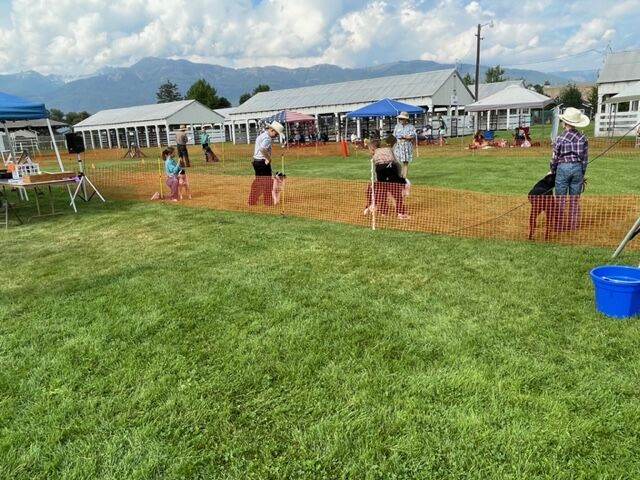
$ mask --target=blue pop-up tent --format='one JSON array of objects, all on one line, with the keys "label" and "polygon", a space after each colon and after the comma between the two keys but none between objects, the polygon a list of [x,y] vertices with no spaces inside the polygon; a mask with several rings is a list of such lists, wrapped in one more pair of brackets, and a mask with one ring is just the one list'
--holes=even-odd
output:
[{"label": "blue pop-up tent", "polygon": [[44,104],[20,97],[0,92],[0,120],[4,125],[5,132],[6,132],[13,158],[17,158],[14,146],[10,139],[9,132],[5,121],[40,119],[46,119],[59,166],[62,172],[64,167],[56,144],[54,140],[54,136],[50,121],[48,112]]},{"label": "blue pop-up tent", "polygon": [[387,98],[384,98],[380,100],[356,110],[350,112],[346,114],[346,118],[371,117],[396,116],[403,111],[411,114],[417,114],[424,113],[426,110],[420,107],[395,100]]},{"label": "blue pop-up tent", "polygon": [[35,102],[34,101],[0,92],[0,120],[4,121],[9,120],[23,120],[47,118],[49,116],[44,104]]},{"label": "blue pop-up tent", "polygon": [[346,139],[348,118],[377,117],[395,117],[401,112],[406,112],[409,114],[420,114],[425,112],[426,110],[420,107],[388,98],[384,98],[382,99],[353,111],[346,114],[347,121],[345,123],[345,137]]}]

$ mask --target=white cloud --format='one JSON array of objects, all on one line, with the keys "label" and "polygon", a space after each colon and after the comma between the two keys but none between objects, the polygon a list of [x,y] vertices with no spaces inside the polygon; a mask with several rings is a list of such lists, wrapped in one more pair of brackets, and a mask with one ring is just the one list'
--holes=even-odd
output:
[{"label": "white cloud", "polygon": [[291,67],[330,63],[346,66],[360,66],[419,58],[446,63],[475,63],[476,25],[494,19],[495,29],[483,28],[482,62],[487,65],[506,65],[539,62],[565,54],[572,55],[591,48],[604,49],[608,40],[616,50],[640,47],[635,31],[640,15],[636,0],[624,0],[607,9],[597,0],[564,3],[547,0],[517,4],[506,0],[439,0],[435,2],[422,0],[295,0],[234,0],[109,0],[15,0],[0,2],[0,74],[32,69],[45,73],[79,75],[91,73],[104,66],[126,66],[146,56],[181,58],[230,66],[278,65]]}]

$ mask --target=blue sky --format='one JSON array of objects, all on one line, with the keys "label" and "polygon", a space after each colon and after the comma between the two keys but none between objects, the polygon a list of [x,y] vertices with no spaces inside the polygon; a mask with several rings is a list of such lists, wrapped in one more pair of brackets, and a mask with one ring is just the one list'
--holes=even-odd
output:
[{"label": "blue sky", "polygon": [[145,57],[151,56],[238,67],[274,65],[291,68],[326,63],[347,67],[362,67],[404,60],[430,60],[442,63],[475,63],[477,24],[493,23],[482,28],[481,64],[488,66],[497,65],[547,71],[597,69],[601,66],[607,48],[616,51],[640,49],[640,36],[635,31],[640,23],[640,0],[621,0],[606,7],[602,1],[569,1],[541,0],[529,2],[466,0],[404,0],[394,1],[372,0],[153,0],[0,0],[0,75],[30,70],[71,77],[90,74],[106,66],[128,66]]}]

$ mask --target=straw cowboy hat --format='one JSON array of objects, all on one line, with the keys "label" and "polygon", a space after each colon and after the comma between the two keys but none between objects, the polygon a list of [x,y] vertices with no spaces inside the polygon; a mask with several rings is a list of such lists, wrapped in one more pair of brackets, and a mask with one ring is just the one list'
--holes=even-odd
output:
[{"label": "straw cowboy hat", "polygon": [[276,121],[274,121],[269,124],[266,125],[267,128],[270,128],[277,132],[280,136],[284,134],[284,128],[282,124]]},{"label": "straw cowboy hat", "polygon": [[577,109],[572,107],[568,107],[559,117],[562,122],[571,126],[578,127],[584,127],[589,126],[590,120],[587,116],[583,114]]},{"label": "straw cowboy hat", "polygon": [[177,129],[181,131],[186,131],[186,126],[184,125],[179,125],[181,126]]},{"label": "straw cowboy hat", "polygon": [[409,120],[409,115],[408,113],[403,111],[404,112],[400,112],[397,116],[397,119],[404,119]]}]

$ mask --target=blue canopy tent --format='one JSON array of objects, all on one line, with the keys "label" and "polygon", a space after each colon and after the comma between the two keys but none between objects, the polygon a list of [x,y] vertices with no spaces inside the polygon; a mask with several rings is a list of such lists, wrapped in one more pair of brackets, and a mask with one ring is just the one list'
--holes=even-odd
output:
[{"label": "blue canopy tent", "polygon": [[412,114],[417,114],[424,113],[426,110],[420,107],[387,98],[384,98],[380,100],[356,110],[350,112],[346,114],[346,118],[371,117],[396,116],[403,111]]},{"label": "blue canopy tent", "polygon": [[13,159],[17,158],[14,145],[10,140],[9,132],[5,121],[40,119],[46,118],[48,127],[60,169],[64,172],[64,167],[55,141],[53,141],[54,135],[49,118],[49,114],[44,104],[23,98],[0,92],[0,122],[4,123],[4,127],[9,143]]},{"label": "blue canopy tent", "polygon": [[345,139],[347,134],[348,118],[379,117],[395,117],[401,112],[406,112],[409,114],[420,114],[427,111],[423,108],[388,98],[384,98],[382,99],[353,111],[346,114],[345,131]]}]

